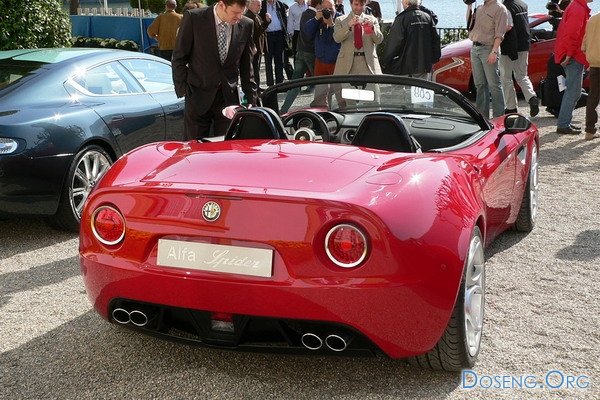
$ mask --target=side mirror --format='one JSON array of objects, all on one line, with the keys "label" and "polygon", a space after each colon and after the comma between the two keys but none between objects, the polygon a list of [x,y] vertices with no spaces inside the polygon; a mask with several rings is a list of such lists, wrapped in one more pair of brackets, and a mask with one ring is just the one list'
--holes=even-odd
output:
[{"label": "side mirror", "polygon": [[513,134],[521,132],[528,130],[531,126],[531,121],[526,117],[522,115],[518,114],[510,114],[505,117],[504,121],[505,129],[503,134]]}]

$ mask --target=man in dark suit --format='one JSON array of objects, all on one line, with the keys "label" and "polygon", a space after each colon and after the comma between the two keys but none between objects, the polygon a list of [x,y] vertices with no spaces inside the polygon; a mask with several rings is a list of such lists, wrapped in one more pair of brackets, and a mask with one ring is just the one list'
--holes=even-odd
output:
[{"label": "man in dark suit", "polygon": [[172,65],[175,90],[178,97],[185,96],[184,133],[187,139],[210,137],[211,125],[215,136],[224,135],[230,122],[222,113],[224,107],[240,103],[237,81],[240,76],[242,89],[249,104],[256,105],[257,87],[254,78],[252,63],[254,45],[253,40],[253,21],[243,15],[247,0],[220,0],[215,6],[189,10],[184,16],[177,38],[177,43],[173,53]]},{"label": "man in dark suit", "polygon": [[245,16],[253,20],[254,24],[254,31],[253,38],[256,49],[253,59],[253,67],[255,81],[260,92],[260,67],[262,56],[266,47],[266,30],[269,23],[263,20],[258,14],[260,12],[262,5],[261,0],[248,0],[248,10],[246,11]]}]

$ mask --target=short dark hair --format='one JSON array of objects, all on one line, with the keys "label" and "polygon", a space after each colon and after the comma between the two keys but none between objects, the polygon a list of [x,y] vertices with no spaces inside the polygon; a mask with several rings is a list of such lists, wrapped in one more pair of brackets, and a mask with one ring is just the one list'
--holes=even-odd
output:
[{"label": "short dark hair", "polygon": [[311,0],[310,2],[310,6],[314,8],[316,8],[318,5],[322,4],[322,0]]},{"label": "short dark hair", "polygon": [[222,1],[227,7],[236,4],[243,8],[247,6],[247,0],[219,0]]}]

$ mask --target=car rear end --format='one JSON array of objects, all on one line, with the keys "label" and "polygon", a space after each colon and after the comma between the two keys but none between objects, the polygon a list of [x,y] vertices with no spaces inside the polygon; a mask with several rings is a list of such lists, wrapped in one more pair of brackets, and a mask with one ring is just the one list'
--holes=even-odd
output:
[{"label": "car rear end", "polygon": [[[213,152],[212,157],[222,164],[220,173],[204,153],[201,163],[192,153],[165,158],[160,167],[137,181],[118,181],[136,169],[134,159],[118,161],[90,197],[83,214],[80,247],[82,271],[88,294],[97,311],[106,319],[149,333],[203,345],[292,352],[313,350],[353,353],[382,351],[391,357],[403,357],[426,352],[439,340],[452,310],[464,260],[432,238],[434,228],[417,238],[410,230],[390,223],[389,209],[409,202],[373,201],[389,183],[372,175],[374,165],[343,157],[345,150],[336,157],[304,156],[262,151],[245,155],[249,161],[232,168],[240,152]],[[296,171],[299,165],[314,165],[316,173],[326,174],[327,163],[340,179],[312,186],[309,173]],[[292,166],[286,176],[276,170],[266,171],[264,165]],[[267,158],[278,156],[297,161],[264,163]],[[248,168],[255,167],[242,178],[236,168]],[[268,179],[260,176],[271,174],[280,178]],[[353,173],[340,172],[353,165]],[[151,152],[149,146],[139,153]]]}]

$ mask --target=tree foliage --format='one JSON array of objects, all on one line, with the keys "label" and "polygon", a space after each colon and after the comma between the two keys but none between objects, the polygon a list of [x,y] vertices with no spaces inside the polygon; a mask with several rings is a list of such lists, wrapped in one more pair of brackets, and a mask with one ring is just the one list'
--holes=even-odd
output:
[{"label": "tree foliage", "polygon": [[24,48],[66,47],[70,46],[71,32],[71,26],[68,14],[62,10],[61,0],[45,0],[43,1],[19,1],[11,3],[10,7],[0,7],[0,50],[8,50]]},{"label": "tree foliage", "polygon": [[[165,11],[165,0],[139,0],[138,4],[138,0],[130,0],[130,4],[133,9],[138,8],[139,3],[142,9],[146,10],[150,10],[153,14],[159,14]],[[181,1],[182,0],[178,1],[178,5],[177,9],[181,10]]]}]

